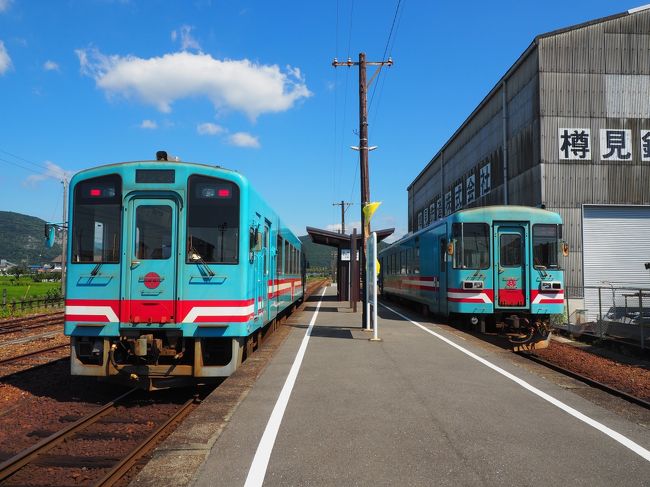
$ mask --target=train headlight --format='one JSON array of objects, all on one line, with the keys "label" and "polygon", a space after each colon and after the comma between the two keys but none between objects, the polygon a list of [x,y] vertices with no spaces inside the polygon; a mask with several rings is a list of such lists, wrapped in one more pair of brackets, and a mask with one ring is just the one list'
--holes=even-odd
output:
[{"label": "train headlight", "polygon": [[541,283],[541,290],[546,291],[554,291],[561,290],[562,288],[561,282],[555,281],[545,281]]},{"label": "train headlight", "polygon": [[483,282],[481,281],[473,281],[465,280],[467,281],[463,281],[463,289],[483,289]]}]

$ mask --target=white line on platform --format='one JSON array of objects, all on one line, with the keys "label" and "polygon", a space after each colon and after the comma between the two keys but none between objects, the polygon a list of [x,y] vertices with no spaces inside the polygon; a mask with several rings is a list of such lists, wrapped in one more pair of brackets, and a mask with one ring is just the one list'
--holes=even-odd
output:
[{"label": "white line on platform", "polygon": [[259,444],[245,483],[245,487],[257,487],[262,485],[265,477],[270,457],[277,435],[284,414],[302,362],[312,330],[314,325],[322,302],[322,298],[326,291],[326,287],[321,294],[320,299],[316,308],[284,385],[277,400]]},{"label": "white line on platform", "polygon": [[571,415],[605,434],[642,457],[647,461],[650,461],[650,451],[641,446],[628,438],[571,407],[555,398],[531,385],[525,381],[460,346],[443,336],[414,321],[397,311],[385,305],[380,303],[385,308],[453,347],[518,384],[543,399],[547,401]]}]

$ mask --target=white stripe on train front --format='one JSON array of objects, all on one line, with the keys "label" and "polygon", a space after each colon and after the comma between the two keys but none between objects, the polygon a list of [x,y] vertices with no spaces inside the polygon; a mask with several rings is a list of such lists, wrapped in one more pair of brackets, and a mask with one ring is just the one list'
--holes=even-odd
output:
[{"label": "white stripe on train front", "polygon": [[118,322],[120,321],[118,317],[110,306],[65,306],[65,315],[98,316],[103,316],[108,318],[109,322]]},{"label": "white stripe on train front", "polygon": [[454,292],[448,292],[447,294],[448,298],[461,299],[465,300],[466,299],[474,299],[481,300],[485,303],[490,304],[493,302],[486,293],[476,293]]},{"label": "white stripe on train front", "polygon": [[532,304],[541,304],[543,300],[564,300],[564,296],[563,291],[559,291],[561,292],[553,293],[542,293],[540,292],[534,299]]},{"label": "white stripe on train front", "polygon": [[254,303],[247,306],[227,307],[223,306],[215,307],[193,307],[181,323],[194,323],[198,317],[233,316],[248,316],[254,314]]}]

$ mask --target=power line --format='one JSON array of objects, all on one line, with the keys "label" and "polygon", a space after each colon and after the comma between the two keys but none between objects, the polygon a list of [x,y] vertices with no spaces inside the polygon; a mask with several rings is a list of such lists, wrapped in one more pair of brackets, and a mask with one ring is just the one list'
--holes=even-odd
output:
[{"label": "power line", "polygon": [[14,158],[40,168],[41,169],[49,169],[45,165],[34,162],[22,157],[9,152],[0,148],[0,152],[4,153]]},{"label": "power line", "polygon": [[41,174],[41,172],[17,163],[0,157],[0,162],[3,162],[25,170],[37,174]]}]

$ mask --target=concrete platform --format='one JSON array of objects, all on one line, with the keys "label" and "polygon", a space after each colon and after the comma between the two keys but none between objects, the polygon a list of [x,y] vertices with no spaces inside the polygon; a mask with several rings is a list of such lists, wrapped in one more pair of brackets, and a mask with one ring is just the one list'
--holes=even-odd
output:
[{"label": "concrete platform", "polygon": [[[277,351],[266,368],[255,371],[255,385],[218,399],[219,390],[167,441],[133,483],[137,485],[253,486],[258,485],[549,485],[650,485],[650,426],[608,411],[515,362],[512,355],[467,339],[447,327],[409,321],[407,311],[401,315],[381,306],[379,332],[382,342],[369,342],[370,334],[359,329],[360,316],[335,300],[335,289],[329,288],[323,298],[315,294],[304,310],[275,337]],[[230,380],[243,385],[252,381],[235,375]]]}]

